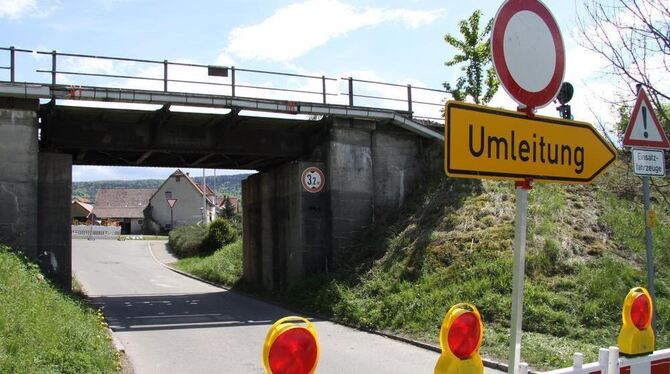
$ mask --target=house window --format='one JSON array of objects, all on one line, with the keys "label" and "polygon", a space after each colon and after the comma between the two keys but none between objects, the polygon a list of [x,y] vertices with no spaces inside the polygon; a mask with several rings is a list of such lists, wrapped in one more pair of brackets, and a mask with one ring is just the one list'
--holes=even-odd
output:
[{"label": "house window", "polygon": [[172,199],[172,192],[170,191],[165,191],[165,195],[166,199]]},{"label": "house window", "polygon": [[176,176],[176,182],[180,182],[180,176]]}]

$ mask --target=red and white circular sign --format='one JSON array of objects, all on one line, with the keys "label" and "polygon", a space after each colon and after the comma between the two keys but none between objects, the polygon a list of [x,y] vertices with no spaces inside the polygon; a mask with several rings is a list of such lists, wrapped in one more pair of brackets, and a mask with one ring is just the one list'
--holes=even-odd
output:
[{"label": "red and white circular sign", "polygon": [[315,167],[308,167],[303,171],[301,179],[302,185],[305,190],[312,193],[316,193],[321,191],[325,185],[325,177],[323,173],[319,168]]},{"label": "red and white circular sign", "polygon": [[503,86],[509,95],[520,104],[530,108],[541,108],[552,102],[560,90],[565,70],[565,52],[560,30],[552,14],[543,3],[537,0],[507,0],[499,9],[495,18],[492,31],[491,46],[494,67]]}]

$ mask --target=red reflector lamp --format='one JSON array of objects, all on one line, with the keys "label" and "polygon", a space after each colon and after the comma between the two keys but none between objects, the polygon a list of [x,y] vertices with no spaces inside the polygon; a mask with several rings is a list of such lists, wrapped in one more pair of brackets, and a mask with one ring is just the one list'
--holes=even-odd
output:
[{"label": "red reflector lamp", "polygon": [[483,335],[483,327],[480,315],[476,307],[470,304],[461,303],[452,306],[445,316],[440,333],[440,344],[442,351],[435,368],[435,374],[479,374],[483,373],[483,365],[479,351]]},{"label": "red reflector lamp", "polygon": [[651,354],[655,348],[655,336],[651,324],[653,313],[653,302],[647,290],[641,287],[637,287],[630,290],[623,303],[622,317],[623,323],[618,338],[618,344],[621,355],[636,356]]},{"label": "red reflector lamp", "polygon": [[290,316],[281,319],[275,322],[268,332],[265,340],[263,352],[263,363],[266,373],[271,374],[309,374],[314,373],[319,357],[319,346],[317,336],[314,327],[307,319],[301,317]]}]

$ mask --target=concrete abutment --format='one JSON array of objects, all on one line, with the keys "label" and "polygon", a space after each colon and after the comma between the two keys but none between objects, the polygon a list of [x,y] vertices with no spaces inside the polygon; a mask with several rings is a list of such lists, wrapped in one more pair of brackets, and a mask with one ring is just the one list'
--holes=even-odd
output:
[{"label": "concrete abutment", "polygon": [[0,243],[8,246],[40,264],[43,270],[56,284],[69,289],[71,285],[71,175],[72,161],[70,155],[39,152],[38,137],[38,100],[30,100],[10,98],[0,98],[0,177]]},{"label": "concrete abutment", "polygon": [[[280,289],[305,275],[332,270],[347,259],[349,253],[356,250],[362,238],[375,223],[382,223],[389,215],[398,211],[407,199],[426,178],[441,168],[442,160],[440,154],[443,144],[408,132],[391,125],[368,121],[335,118],[314,153],[314,160],[290,163],[249,177],[243,184],[244,238],[244,280],[272,290]],[[318,166],[325,173],[325,189],[317,193],[309,193],[302,186],[300,180],[303,170],[309,166]]]}]

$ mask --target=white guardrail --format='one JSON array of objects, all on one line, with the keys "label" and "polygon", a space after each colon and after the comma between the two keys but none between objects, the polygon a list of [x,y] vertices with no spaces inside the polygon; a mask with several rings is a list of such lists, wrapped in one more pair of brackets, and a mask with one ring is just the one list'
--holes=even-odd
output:
[{"label": "white guardrail", "polygon": [[100,239],[114,239],[118,240],[121,235],[121,227],[115,226],[106,226],[84,225],[72,225],[72,239],[87,239],[91,240]]},{"label": "white guardrail", "polygon": [[601,348],[599,352],[599,358],[598,362],[583,364],[583,355],[580,353],[575,353],[572,367],[564,368],[542,373],[543,374],[591,374],[595,373],[606,374],[665,374],[670,373],[670,349],[666,349],[660,350],[648,355],[631,358],[625,357],[620,357],[618,347],[610,347],[609,349]]}]

